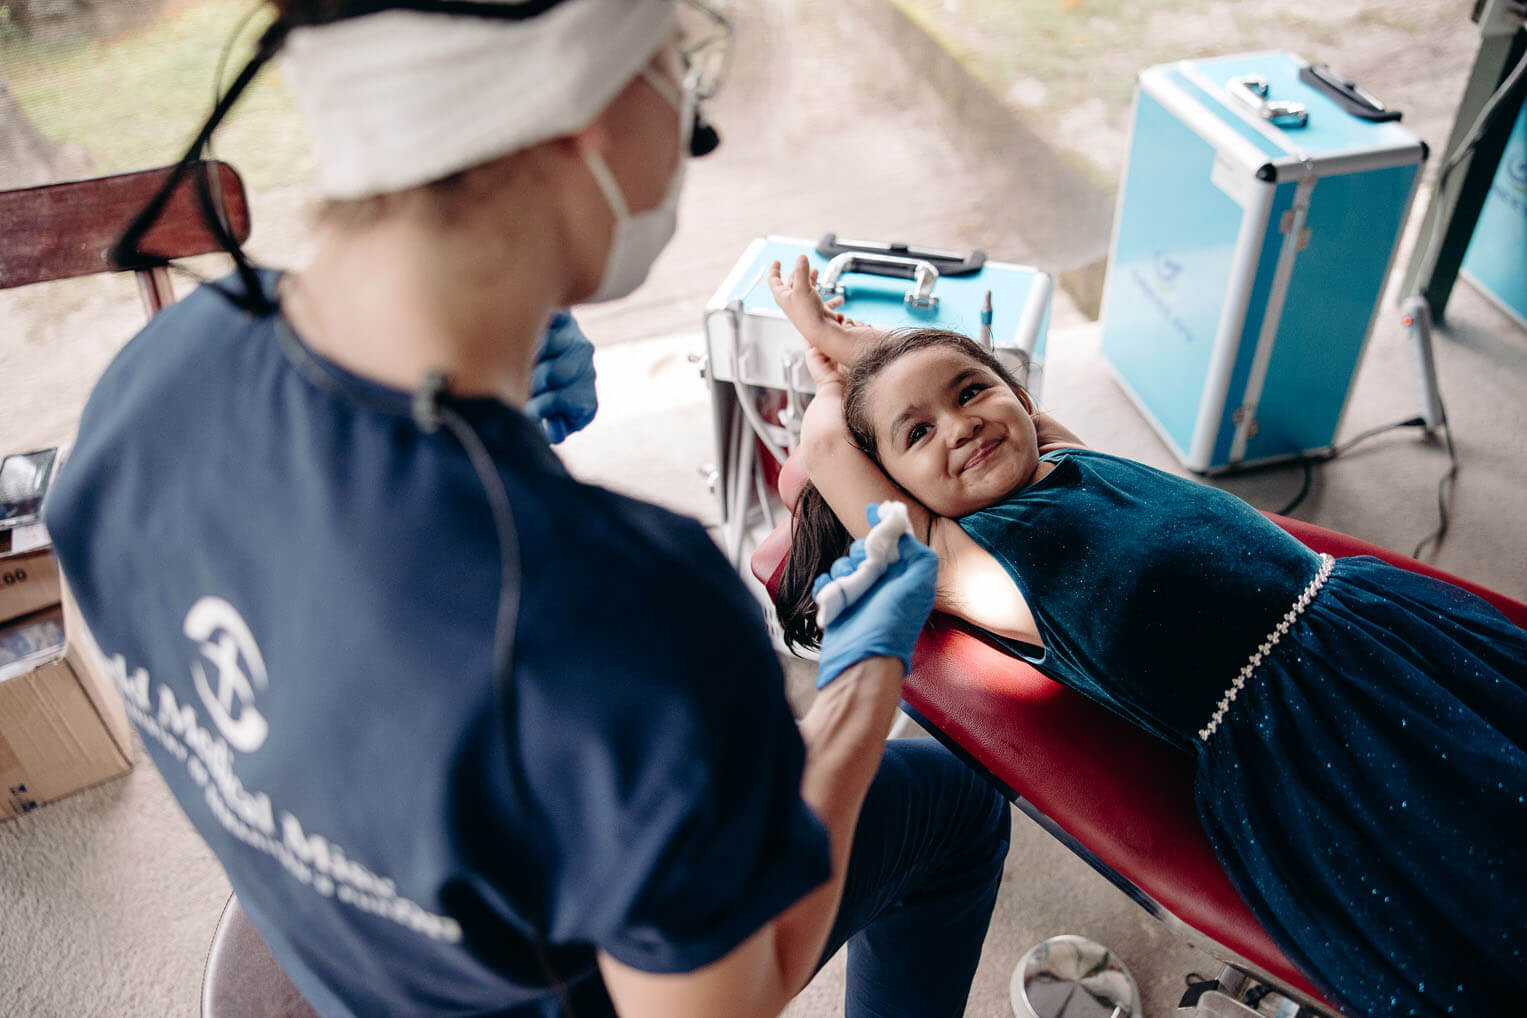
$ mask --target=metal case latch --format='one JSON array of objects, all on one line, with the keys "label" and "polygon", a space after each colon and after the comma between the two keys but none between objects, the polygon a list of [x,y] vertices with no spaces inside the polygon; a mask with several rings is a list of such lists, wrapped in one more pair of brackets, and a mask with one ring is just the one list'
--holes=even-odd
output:
[{"label": "metal case latch", "polygon": [[1293,101],[1268,99],[1269,85],[1263,75],[1248,74],[1230,78],[1225,87],[1232,96],[1250,108],[1264,119],[1281,128],[1302,128],[1308,124],[1308,112],[1305,104]]}]

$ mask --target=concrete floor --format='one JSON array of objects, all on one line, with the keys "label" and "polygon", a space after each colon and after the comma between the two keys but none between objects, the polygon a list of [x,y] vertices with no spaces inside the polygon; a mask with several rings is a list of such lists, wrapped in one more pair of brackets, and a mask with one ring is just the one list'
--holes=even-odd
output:
[{"label": "concrete floor", "polygon": [[[909,63],[851,5],[743,4],[739,66],[717,113],[727,144],[691,170],[678,237],[638,295],[580,316],[599,349],[602,410],[595,425],[563,446],[564,458],[578,475],[717,521],[717,509],[698,468],[714,459],[705,389],[688,355],[700,353],[699,310],[749,239],[761,232],[812,237],[830,229],[847,236],[905,239],[945,247],[984,246],[994,258],[1046,264],[1045,253],[1012,227],[1030,213],[1013,179],[1024,153],[945,130],[956,118],[927,85],[924,69]],[[0,1015],[193,1015],[205,948],[228,888],[143,756],[131,775],[0,826]],[[1519,597],[1527,596],[1527,564],[1518,522],[1527,516],[1527,334],[1462,285],[1436,355],[1464,466],[1454,499],[1454,527],[1436,562]],[[987,1018],[1008,1016],[1008,979],[1021,953],[1046,936],[1081,932],[1112,946],[1140,981],[1146,1016],[1170,1015],[1188,971],[1213,972],[1209,957],[1184,946],[1034,824],[1015,816],[1013,850],[967,1014]],[[116,279],[0,294],[0,320],[23,323],[21,342],[0,347],[0,372],[8,387],[0,424],[8,449],[67,438],[93,378],[138,321],[129,286]],[[1434,525],[1433,491],[1446,459],[1436,447],[1401,434],[1381,439],[1321,469],[1299,515],[1406,551]],[[1098,330],[1062,294],[1057,297],[1044,402],[1093,445],[1171,469],[1172,458],[1109,379],[1097,355]],[[1392,314],[1382,315],[1353,393],[1344,434],[1416,412],[1403,338]],[[254,196],[254,253],[271,264],[299,264],[305,255],[301,213],[309,195],[294,189]],[[1261,507],[1276,508],[1300,487],[1298,472],[1284,468],[1228,480],[1224,484]],[[794,1018],[841,1013],[841,958],[827,968],[786,1013]],[[1052,154],[1034,151],[1034,165],[1049,165]]]}]

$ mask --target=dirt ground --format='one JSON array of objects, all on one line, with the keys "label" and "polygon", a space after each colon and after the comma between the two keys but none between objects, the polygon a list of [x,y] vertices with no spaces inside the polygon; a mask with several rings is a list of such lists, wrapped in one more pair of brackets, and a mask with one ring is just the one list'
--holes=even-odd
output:
[{"label": "dirt ground", "polygon": [[1405,114],[1404,123],[1437,151],[1445,140],[1466,72],[1478,43],[1478,30],[1469,19],[1469,0],[1273,0],[1257,4],[1224,0],[1167,0],[1145,4],[1119,0],[893,0],[911,19],[936,38],[1042,137],[1074,158],[1080,170],[1110,193],[1122,172],[1134,79],[1141,68],[1183,59],[1268,50],[1287,50],[1312,63],[1325,63]]}]

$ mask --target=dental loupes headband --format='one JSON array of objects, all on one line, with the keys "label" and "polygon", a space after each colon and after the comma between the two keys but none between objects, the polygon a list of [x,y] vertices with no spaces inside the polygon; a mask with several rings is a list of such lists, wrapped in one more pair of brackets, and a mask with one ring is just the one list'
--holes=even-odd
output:
[{"label": "dental loupes headband", "polygon": [[[728,61],[732,29],[724,18],[689,0],[527,0],[517,3],[447,0],[359,0],[320,24],[289,17],[279,19],[262,35],[254,55],[221,98],[179,164],[110,253],[118,268],[148,268],[168,262],[140,245],[175,189],[193,169],[218,125],[261,67],[280,51],[319,155],[321,191],[330,199],[355,199],[421,185],[551,138],[576,133],[593,120],[663,44],[675,38],[675,21],[689,30],[680,40],[687,85],[700,99],[714,93]],[[245,294],[227,296],[250,310],[269,311],[269,304],[247,259],[220,216],[205,173],[195,173],[204,216],[237,268]],[[697,116],[690,151],[698,155],[716,146],[716,133]]]}]

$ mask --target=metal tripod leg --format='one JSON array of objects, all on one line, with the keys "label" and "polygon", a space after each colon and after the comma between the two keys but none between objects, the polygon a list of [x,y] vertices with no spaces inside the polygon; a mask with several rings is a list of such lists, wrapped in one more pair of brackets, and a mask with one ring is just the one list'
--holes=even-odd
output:
[{"label": "metal tripod leg", "polygon": [[[1414,250],[1399,293],[1426,296],[1434,320],[1444,321],[1447,303],[1510,134],[1527,89],[1527,78],[1522,78],[1505,99],[1493,122],[1450,178],[1446,192],[1434,191],[1418,236],[1423,239]],[[1475,18],[1481,25],[1481,41],[1441,161],[1443,166],[1458,151],[1490,95],[1502,84],[1527,49],[1527,32],[1505,15],[1515,0],[1485,0],[1477,6]],[[1440,229],[1439,243],[1427,244],[1424,239]]]}]

